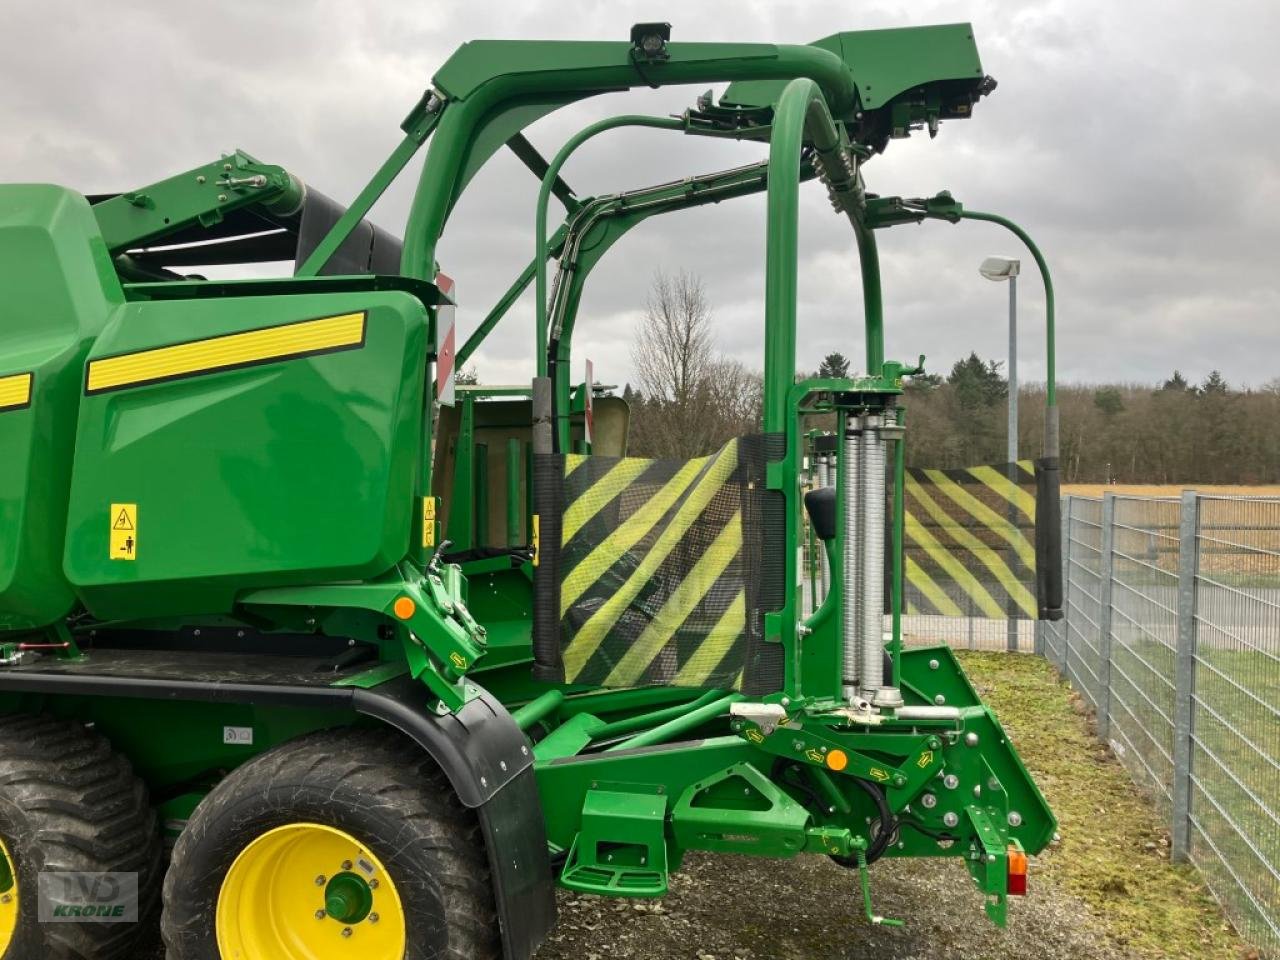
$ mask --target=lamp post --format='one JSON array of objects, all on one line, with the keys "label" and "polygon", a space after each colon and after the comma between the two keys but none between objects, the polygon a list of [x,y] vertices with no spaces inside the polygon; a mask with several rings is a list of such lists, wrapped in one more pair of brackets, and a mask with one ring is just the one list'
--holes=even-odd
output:
[{"label": "lamp post", "polygon": [[[1017,484],[1018,434],[1018,388],[1016,358],[1017,329],[1016,324],[1017,302],[1016,298],[1017,278],[1020,272],[1020,261],[1015,258],[995,256],[984,259],[979,268],[980,274],[987,279],[996,282],[1009,281],[1009,297],[1008,394],[1007,458],[1010,483]],[[1014,651],[1018,650],[1018,626],[1016,605],[1010,595],[1007,607],[1007,650]],[[1016,523],[1016,514],[1011,502],[1008,515],[1011,523]],[[1011,549],[1009,555],[1011,566],[1014,556]]]}]

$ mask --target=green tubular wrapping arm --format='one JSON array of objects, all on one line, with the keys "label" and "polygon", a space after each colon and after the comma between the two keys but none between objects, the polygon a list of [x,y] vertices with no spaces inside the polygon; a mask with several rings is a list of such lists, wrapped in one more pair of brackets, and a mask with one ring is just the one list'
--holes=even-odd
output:
[{"label": "green tubular wrapping arm", "polygon": [[[436,128],[406,225],[402,272],[407,276],[429,279],[433,271],[436,245],[463,181],[463,172],[481,129],[519,101],[530,105],[530,121],[565,104],[595,94],[639,85],[642,81],[630,57],[630,44],[619,43],[607,61],[593,60],[595,54],[573,44],[548,44],[547,68],[497,75],[458,94],[459,98],[447,102]],[[688,44],[672,44],[671,58],[654,71],[652,79],[664,85],[751,79],[814,78],[841,114],[852,111],[857,100],[853,77],[847,65],[834,53],[805,45]]]},{"label": "green tubular wrapping arm", "polygon": [[684,130],[684,124],[682,120],[638,115],[624,115],[599,121],[586,127],[564,144],[551,162],[540,186],[535,217],[536,251],[534,261],[536,279],[535,284],[535,307],[536,327],[535,354],[538,376],[546,376],[548,368],[547,346],[546,299],[548,244],[546,233],[547,211],[552,190],[560,170],[574,151],[586,141],[600,133],[623,126],[647,127],[670,130]]}]

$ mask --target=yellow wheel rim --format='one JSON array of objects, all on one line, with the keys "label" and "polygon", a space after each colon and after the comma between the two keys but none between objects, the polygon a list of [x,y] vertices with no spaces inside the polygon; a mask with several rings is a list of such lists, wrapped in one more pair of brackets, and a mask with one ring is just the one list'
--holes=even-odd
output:
[{"label": "yellow wheel rim", "polygon": [[0,857],[4,858],[0,866],[0,955],[4,954],[11,944],[17,928],[19,909],[19,895],[16,866],[5,841],[0,837]]},{"label": "yellow wheel rim", "polygon": [[216,906],[216,937],[222,960],[388,960],[402,960],[406,946],[406,923],[400,897],[390,875],[372,852],[346,832],[320,824],[302,823],[279,827],[259,836],[240,852],[224,879]]}]

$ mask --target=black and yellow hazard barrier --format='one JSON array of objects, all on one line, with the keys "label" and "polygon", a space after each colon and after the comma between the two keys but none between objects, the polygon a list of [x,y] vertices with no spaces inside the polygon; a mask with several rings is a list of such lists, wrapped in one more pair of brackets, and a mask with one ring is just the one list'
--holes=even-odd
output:
[{"label": "black and yellow hazard barrier", "polygon": [[909,614],[1001,618],[1037,618],[1038,610],[1036,567],[1036,523],[1037,485],[1036,466],[1030,460],[955,469],[907,469],[905,481],[904,578],[904,611]]},{"label": "black and yellow hazard barrier", "polygon": [[736,438],[711,456],[685,461],[553,455],[539,458],[537,483],[541,537],[535,585],[541,609],[557,612],[534,622],[539,661],[568,682],[618,687],[655,684],[742,689],[751,675],[772,667],[772,655],[758,649],[761,632],[762,582],[777,565],[764,558],[768,519],[765,465],[769,437]]}]

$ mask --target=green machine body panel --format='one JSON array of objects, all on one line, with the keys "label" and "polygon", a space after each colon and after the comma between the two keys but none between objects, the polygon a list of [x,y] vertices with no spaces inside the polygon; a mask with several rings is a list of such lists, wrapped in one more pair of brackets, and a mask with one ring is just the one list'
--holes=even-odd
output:
[{"label": "green machine body panel", "polygon": [[62,570],[63,539],[84,359],[94,338],[125,298],[87,199],[71,190],[51,185],[0,185],[0,384],[11,384],[4,392],[11,402],[0,404],[0,602],[0,631],[41,628],[68,614],[76,597]]},{"label": "green machine body panel", "polygon": [[[382,292],[132,302],[104,329],[90,356],[78,426],[64,569],[94,615],[114,619],[231,612],[237,593],[263,587],[368,579],[386,571],[406,555],[412,526],[414,477],[418,459],[428,318],[424,305],[406,293]],[[134,559],[113,555],[110,534],[117,522],[137,525]],[[104,369],[115,381],[130,377],[158,378],[95,388],[95,369]],[[166,370],[246,358],[237,365],[166,375]],[[254,361],[254,353],[280,351],[278,337],[286,337],[290,355]],[[100,360],[140,357],[135,366],[94,368]],[[335,338],[331,329],[306,324],[349,317]],[[156,353],[177,343],[188,349],[186,354]],[[135,507],[137,516],[118,517],[123,504]]]}]

